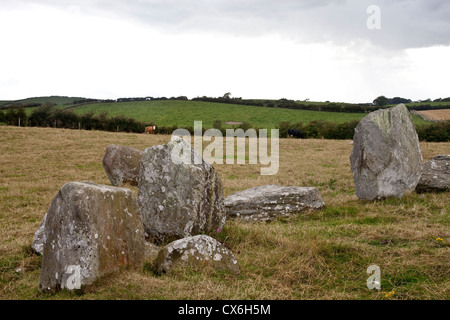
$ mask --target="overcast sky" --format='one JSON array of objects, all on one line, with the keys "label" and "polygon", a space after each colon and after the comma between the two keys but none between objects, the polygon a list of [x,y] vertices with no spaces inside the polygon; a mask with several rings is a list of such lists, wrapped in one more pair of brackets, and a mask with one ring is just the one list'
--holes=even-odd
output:
[{"label": "overcast sky", "polygon": [[[0,100],[17,99],[38,96],[58,95],[103,98],[158,96],[220,96],[229,91],[233,97],[325,101],[370,102],[379,95],[407,97],[415,100],[450,96],[450,0],[183,0],[35,0],[0,0]],[[376,19],[376,11],[367,11],[370,5],[378,5],[380,20]],[[379,29],[367,28],[371,25],[379,20]]]}]

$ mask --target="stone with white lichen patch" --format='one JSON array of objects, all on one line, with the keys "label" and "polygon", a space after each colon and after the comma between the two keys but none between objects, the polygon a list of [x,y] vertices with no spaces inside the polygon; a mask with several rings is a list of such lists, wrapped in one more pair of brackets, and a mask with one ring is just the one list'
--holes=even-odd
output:
[{"label": "stone with white lichen patch", "polygon": [[400,198],[406,193],[415,190],[420,178],[423,162],[419,141],[411,115],[405,105],[401,104],[393,108],[381,109],[371,113],[362,119],[355,129],[353,149],[350,158],[356,193],[359,199],[368,200],[382,199],[393,196]]},{"label": "stone with white lichen patch", "polygon": [[167,245],[160,250],[156,259],[155,260],[155,271],[158,273],[166,273],[176,266],[184,263],[201,264],[207,264],[217,271],[227,271],[233,274],[239,274],[240,272],[237,260],[231,251],[215,239],[205,235],[198,235],[177,240]]},{"label": "stone with white lichen patch", "polygon": [[[222,182],[214,167],[207,163],[184,139],[174,139],[166,145],[159,145],[147,148],[141,161],[140,177],[138,187],[138,200],[145,230],[151,240],[158,241],[169,241],[215,230],[224,226],[226,217],[224,206],[224,202]],[[171,160],[173,150],[179,150],[181,146],[192,158],[196,159],[199,163],[192,162],[191,164],[182,163],[178,164]]]},{"label": "stone with white lichen patch", "polygon": [[117,271],[122,267],[142,267],[144,259],[145,249],[144,229],[140,217],[137,201],[132,191],[128,189],[95,184],[91,182],[69,182],[63,186],[53,200],[35,239],[40,239],[43,256],[39,287],[40,291],[55,291],[66,288],[73,289],[73,283],[74,277],[78,277],[80,286],[91,284],[100,277]]},{"label": "stone with white lichen patch", "polygon": [[120,186],[125,183],[128,183],[132,185],[137,185],[139,176],[140,164],[143,154],[141,150],[125,146],[115,145],[112,144],[107,146],[102,162],[105,171],[111,183],[115,186]]},{"label": "stone with white lichen patch", "polygon": [[429,161],[424,164],[420,180],[416,188],[416,192],[422,193],[423,192],[433,192],[450,191],[450,155],[438,155],[434,157]]}]

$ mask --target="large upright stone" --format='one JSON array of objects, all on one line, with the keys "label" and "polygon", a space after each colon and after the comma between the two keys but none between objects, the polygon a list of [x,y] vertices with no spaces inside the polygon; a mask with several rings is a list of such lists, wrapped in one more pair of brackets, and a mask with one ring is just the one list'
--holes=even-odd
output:
[{"label": "large upright stone", "polygon": [[129,183],[136,186],[138,182],[140,166],[140,161],[143,155],[142,151],[130,147],[111,144],[107,146],[105,154],[102,161],[103,166],[109,179],[114,186],[120,186],[125,183]]},{"label": "large upright stone", "polygon": [[325,205],[317,188],[313,187],[299,187],[293,186],[287,187],[275,185],[266,185],[237,192],[225,198],[225,205],[228,217],[239,218],[246,221],[256,221],[261,220],[265,221],[272,220],[278,217],[293,215],[303,211],[320,209]]},{"label": "large upright stone", "polygon": [[226,218],[224,206],[223,189],[221,180],[214,168],[201,157],[185,140],[176,138],[171,141],[166,145],[160,145],[147,148],[141,161],[140,176],[138,190],[138,200],[146,233],[153,241],[169,241],[215,230],[224,226]]},{"label": "large upright stone", "polygon": [[63,186],[53,200],[47,213],[43,227],[44,238],[42,267],[39,287],[41,291],[56,291],[60,289],[78,289],[84,285],[92,284],[98,278],[116,271],[123,267],[141,267],[143,263],[145,250],[143,225],[140,219],[137,201],[132,191],[128,189],[102,185],[86,182],[69,182]]},{"label": "large upright stone", "polygon": [[368,200],[382,199],[390,196],[401,197],[407,192],[414,190],[420,178],[423,160],[418,138],[411,115],[405,105],[401,104],[395,107],[375,111],[363,118],[355,129],[353,149],[350,158],[357,198]]},{"label": "large upright stone", "polygon": [[423,169],[419,182],[416,188],[416,192],[435,192],[446,191],[450,190],[450,155],[440,155],[433,157],[433,159],[425,163]]}]

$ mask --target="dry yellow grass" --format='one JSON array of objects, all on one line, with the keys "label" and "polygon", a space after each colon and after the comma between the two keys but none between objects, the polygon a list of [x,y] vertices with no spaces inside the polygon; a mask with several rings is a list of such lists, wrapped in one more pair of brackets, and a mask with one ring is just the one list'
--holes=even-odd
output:
[{"label": "dry yellow grass", "polygon": [[422,115],[426,117],[424,118],[434,121],[441,121],[450,120],[450,109],[442,109],[440,110],[433,110],[417,111],[417,113]]},{"label": "dry yellow grass", "polygon": [[[227,244],[236,254],[242,274],[239,278],[206,270],[180,269],[171,274],[158,277],[148,271],[137,272],[127,271],[101,280],[81,295],[75,295],[63,292],[53,296],[44,296],[38,293],[40,259],[29,250],[35,232],[54,197],[63,184],[70,181],[90,180],[102,184],[110,184],[101,163],[106,146],[111,143],[129,146],[143,150],[147,147],[168,142],[171,136],[100,132],[43,128],[24,128],[0,126],[0,228],[2,236],[0,243],[0,299],[243,299],[383,299],[384,293],[367,290],[365,269],[372,264],[378,264],[382,271],[382,291],[387,292],[396,291],[390,299],[450,299],[450,269],[449,256],[450,226],[449,193],[419,195],[412,193],[401,199],[389,199],[377,202],[360,202],[355,195],[349,158],[352,147],[348,141],[280,139],[280,166],[278,174],[273,176],[260,176],[260,165],[215,165],[222,179],[226,196],[236,191],[267,184],[314,186],[319,189],[327,207],[319,212],[307,212],[288,219],[280,219],[273,222],[248,224],[230,220],[217,238]],[[435,154],[450,153],[450,143],[421,143],[424,160],[430,160]]]}]

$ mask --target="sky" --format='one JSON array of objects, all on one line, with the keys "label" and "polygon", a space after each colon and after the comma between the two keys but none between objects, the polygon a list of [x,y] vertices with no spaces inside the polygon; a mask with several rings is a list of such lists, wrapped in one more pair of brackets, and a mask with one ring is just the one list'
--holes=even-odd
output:
[{"label": "sky", "polygon": [[230,91],[232,97],[248,99],[281,99],[345,102],[371,102],[380,95],[421,100],[449,97],[450,47],[450,1],[444,0],[153,0],[0,0],[0,100],[12,100],[32,97],[56,95],[108,99],[124,97],[221,96]]}]

